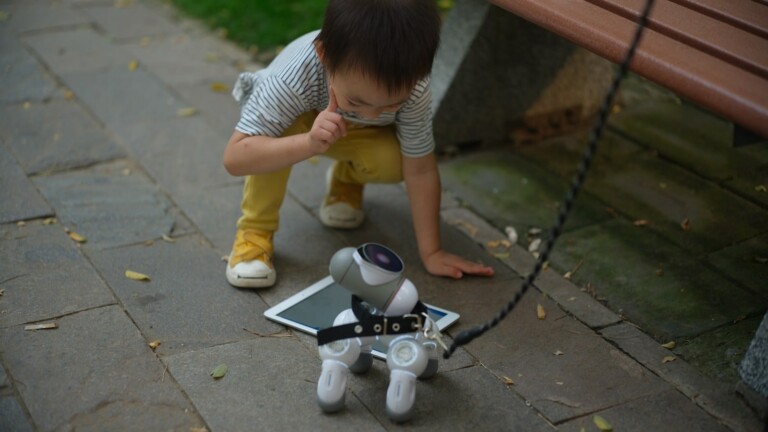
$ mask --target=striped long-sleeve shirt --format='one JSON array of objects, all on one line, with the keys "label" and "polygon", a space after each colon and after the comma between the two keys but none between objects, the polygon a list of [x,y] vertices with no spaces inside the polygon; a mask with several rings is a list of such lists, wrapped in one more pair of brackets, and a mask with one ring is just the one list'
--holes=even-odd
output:
[{"label": "striped long-sleeve shirt", "polygon": [[[241,117],[236,127],[238,131],[248,135],[279,137],[302,114],[313,110],[322,111],[329,105],[329,96],[326,72],[314,48],[313,41],[319,32],[315,31],[298,38],[286,47],[267,68],[254,73],[244,73],[238,78],[233,95],[242,103]],[[385,112],[375,119],[366,119],[349,112],[338,111],[348,122],[369,126],[382,126],[395,123],[402,155],[412,157],[423,156],[433,151],[435,146],[432,128],[431,97],[428,77],[419,81],[412,90],[408,99],[397,112]]]}]

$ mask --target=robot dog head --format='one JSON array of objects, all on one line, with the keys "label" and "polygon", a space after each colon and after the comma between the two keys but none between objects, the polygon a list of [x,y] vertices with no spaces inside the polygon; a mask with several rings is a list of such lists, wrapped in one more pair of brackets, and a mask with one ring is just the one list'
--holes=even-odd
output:
[{"label": "robot dog head", "polygon": [[332,258],[330,264],[330,273],[335,281],[371,305],[382,311],[387,310],[403,284],[403,274],[404,265],[400,257],[387,247],[374,243],[367,243],[357,248],[350,247],[339,250]]}]

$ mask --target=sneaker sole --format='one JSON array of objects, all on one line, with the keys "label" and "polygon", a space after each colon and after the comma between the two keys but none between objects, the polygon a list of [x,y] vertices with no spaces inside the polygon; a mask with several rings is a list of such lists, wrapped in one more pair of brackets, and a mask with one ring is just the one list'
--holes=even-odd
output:
[{"label": "sneaker sole", "polygon": [[267,288],[273,286],[276,280],[276,274],[273,270],[271,274],[259,277],[243,277],[232,273],[227,265],[226,278],[229,284],[238,288]]}]

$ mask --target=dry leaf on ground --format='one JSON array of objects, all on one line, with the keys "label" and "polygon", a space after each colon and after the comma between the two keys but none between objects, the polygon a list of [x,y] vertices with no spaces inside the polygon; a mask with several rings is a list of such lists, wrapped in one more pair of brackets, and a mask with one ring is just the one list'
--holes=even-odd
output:
[{"label": "dry leaf on ground", "polygon": [[663,364],[671,362],[676,360],[676,357],[674,356],[665,356],[662,360],[662,362]]},{"label": "dry leaf on ground", "polygon": [[516,244],[518,240],[518,234],[515,228],[511,226],[506,226],[505,231],[507,235],[507,237],[511,244]]},{"label": "dry leaf on ground", "polygon": [[39,323],[41,324],[37,324],[25,325],[24,329],[26,330],[33,331],[37,330],[56,329],[59,327],[56,323]]},{"label": "dry leaf on ground", "polygon": [[564,355],[563,351],[557,350],[553,353],[553,355],[558,356]]},{"label": "dry leaf on ground", "polygon": [[148,344],[149,346],[153,351],[161,345],[161,341],[157,340],[154,340]]},{"label": "dry leaf on ground", "polygon": [[547,314],[544,308],[541,304],[537,304],[536,310],[537,316],[538,320],[542,320],[546,319]]},{"label": "dry leaf on ground", "polygon": [[125,273],[125,277],[132,280],[141,281],[150,281],[150,277],[144,274],[130,270],[126,270]]},{"label": "dry leaf on ground", "polygon": [[598,415],[594,415],[593,420],[594,424],[603,432],[611,432],[614,430],[613,429],[610,423],[602,417]]},{"label": "dry leaf on ground", "polygon": [[676,347],[676,343],[675,341],[671,341],[661,345],[663,348],[671,350],[675,348]]},{"label": "dry leaf on ground", "polygon": [[228,368],[226,364],[220,364],[214,368],[210,374],[214,379],[219,379],[226,375]]},{"label": "dry leaf on ground", "polygon": [[649,223],[647,220],[643,219],[639,219],[634,221],[634,226],[639,227],[644,227],[648,225]]},{"label": "dry leaf on ground", "polygon": [[181,108],[177,110],[177,115],[180,117],[190,117],[196,114],[197,113],[197,109],[193,107],[188,107],[184,108]]},{"label": "dry leaf on ground", "polygon": [[503,376],[502,378],[504,383],[507,385],[514,385],[514,381],[510,378],[507,376]]},{"label": "dry leaf on ground", "polygon": [[210,84],[210,89],[215,92],[220,93],[225,93],[229,91],[229,86],[226,84],[219,82],[214,82]]},{"label": "dry leaf on ground", "polygon": [[537,252],[541,244],[542,240],[537,238],[537,239],[532,240],[530,244],[529,243],[528,251],[532,253]]},{"label": "dry leaf on ground", "polygon": [[134,59],[135,60],[131,60],[128,65],[128,69],[131,71],[135,71],[138,67],[138,61]]},{"label": "dry leaf on ground", "polygon": [[78,243],[83,243],[87,242],[87,238],[73,231],[68,231],[67,234],[71,239]]},{"label": "dry leaf on ground", "polygon": [[687,218],[685,218],[681,223],[681,228],[685,231],[689,231],[691,228],[690,224],[690,220]]}]

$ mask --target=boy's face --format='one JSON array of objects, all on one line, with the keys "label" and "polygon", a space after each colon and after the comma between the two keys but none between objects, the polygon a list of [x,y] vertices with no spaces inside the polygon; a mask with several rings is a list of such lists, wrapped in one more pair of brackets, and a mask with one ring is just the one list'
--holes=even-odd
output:
[{"label": "boy's face", "polygon": [[374,79],[360,72],[347,70],[348,71],[337,71],[329,77],[329,83],[333,90],[339,107],[342,111],[354,113],[366,119],[375,119],[384,112],[397,112],[410,96],[410,89],[405,89],[397,92],[391,93]]}]

